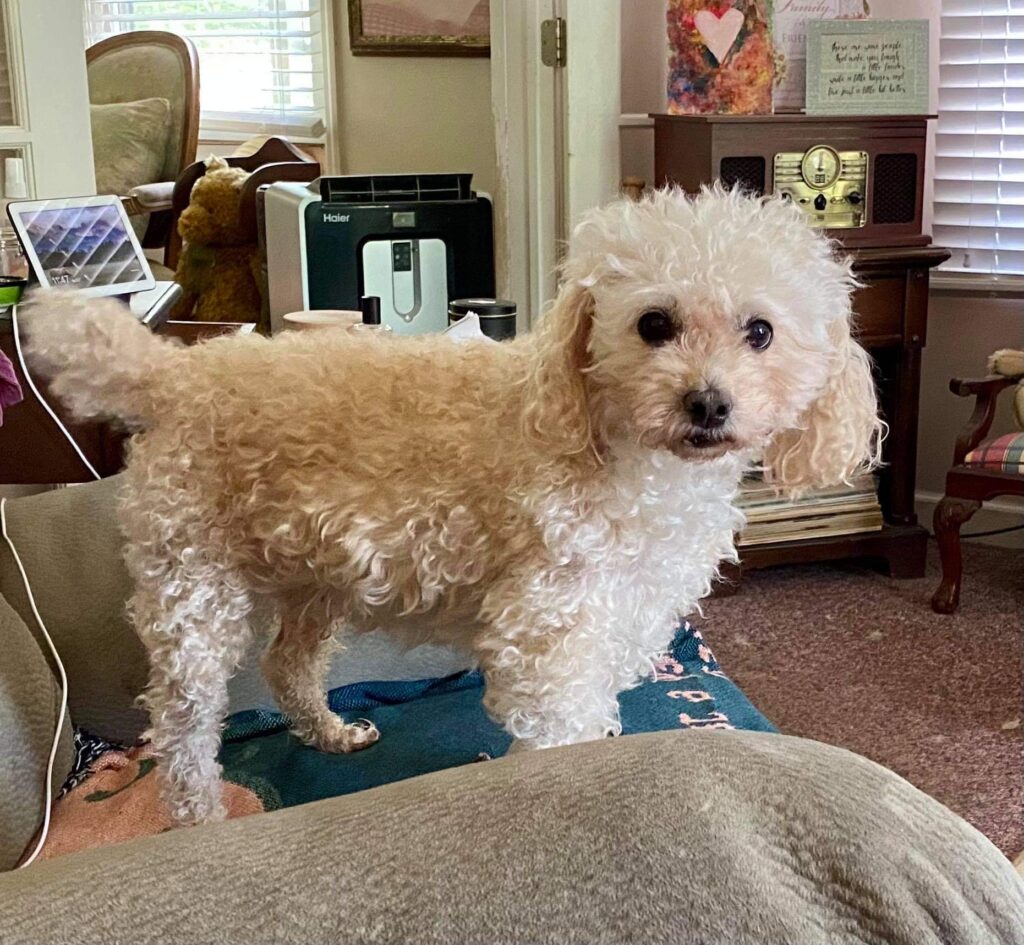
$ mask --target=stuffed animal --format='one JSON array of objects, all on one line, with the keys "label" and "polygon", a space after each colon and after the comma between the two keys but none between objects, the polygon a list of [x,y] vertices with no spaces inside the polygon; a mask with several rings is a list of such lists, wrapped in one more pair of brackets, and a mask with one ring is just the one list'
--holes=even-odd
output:
[{"label": "stuffed animal", "polygon": [[245,170],[230,166],[220,157],[211,157],[207,162],[207,170],[193,187],[188,207],[180,214],[178,231],[184,243],[175,278],[185,291],[185,297],[177,310],[181,317],[203,321],[256,322],[260,315],[260,295],[256,278],[257,264],[257,246],[238,224],[242,188],[249,175]]},{"label": "stuffed animal", "polygon": [[1003,349],[990,356],[988,366],[990,372],[1009,377],[1017,377],[1021,378],[1017,386],[1014,404],[1017,421],[1021,428],[1024,429],[1024,352],[1010,349]]}]

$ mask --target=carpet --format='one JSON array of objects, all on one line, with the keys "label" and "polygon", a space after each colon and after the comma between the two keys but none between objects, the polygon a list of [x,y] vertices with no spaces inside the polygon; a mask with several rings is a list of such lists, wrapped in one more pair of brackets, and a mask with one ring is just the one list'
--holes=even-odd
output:
[{"label": "carpet", "polygon": [[934,615],[928,603],[939,578],[937,548],[931,543],[926,579],[897,582],[858,564],[782,567],[746,574],[736,596],[708,601],[699,626],[730,676],[781,731],[845,747],[885,765],[965,818],[1011,857],[1024,849],[1024,551],[965,543],[965,580],[960,612],[951,616]]}]

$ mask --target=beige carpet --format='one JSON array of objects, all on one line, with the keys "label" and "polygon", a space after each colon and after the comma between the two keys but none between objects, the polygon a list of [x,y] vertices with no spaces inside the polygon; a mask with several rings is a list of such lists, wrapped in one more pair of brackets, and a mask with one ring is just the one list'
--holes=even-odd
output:
[{"label": "beige carpet", "polygon": [[851,565],[788,567],[747,574],[737,596],[708,601],[705,620],[698,622],[724,668],[781,731],[847,747],[893,769],[970,821],[1012,857],[1024,848],[1024,552],[970,544],[965,550],[965,588],[960,612],[949,618],[932,613],[928,601],[938,579],[937,552],[931,547],[927,580],[893,581],[865,567]]}]

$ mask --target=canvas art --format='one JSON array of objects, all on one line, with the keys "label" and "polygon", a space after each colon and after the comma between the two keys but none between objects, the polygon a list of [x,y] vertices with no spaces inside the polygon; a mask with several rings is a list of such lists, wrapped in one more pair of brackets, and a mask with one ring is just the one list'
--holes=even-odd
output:
[{"label": "canvas art", "polygon": [[670,114],[769,114],[772,110],[772,88],[774,76],[773,50],[770,34],[772,0],[669,0],[667,14],[669,47],[668,108]]}]

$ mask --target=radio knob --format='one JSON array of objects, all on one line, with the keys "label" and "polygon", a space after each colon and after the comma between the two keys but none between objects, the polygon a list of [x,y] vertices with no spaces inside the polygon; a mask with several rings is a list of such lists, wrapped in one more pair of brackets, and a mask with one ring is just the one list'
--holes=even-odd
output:
[{"label": "radio knob", "polygon": [[824,211],[827,206],[827,200],[824,194],[819,193],[814,200],[814,208],[819,211]]},{"label": "radio knob", "polygon": [[862,199],[862,195],[858,192],[855,191],[848,194],[847,197],[848,202],[853,205],[857,205],[861,203]]}]

